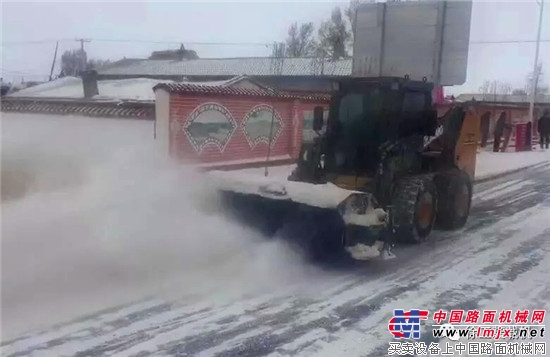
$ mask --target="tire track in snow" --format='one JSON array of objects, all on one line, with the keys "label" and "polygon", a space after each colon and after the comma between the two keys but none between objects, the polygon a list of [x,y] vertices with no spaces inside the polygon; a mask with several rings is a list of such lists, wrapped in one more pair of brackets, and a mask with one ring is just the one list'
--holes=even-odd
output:
[{"label": "tire track in snow", "polygon": [[[439,301],[435,306],[444,310],[457,309],[470,310],[475,309],[479,310],[490,309],[501,310],[548,309],[548,295],[550,288],[546,278],[550,272],[550,242],[547,238],[550,234],[550,227],[522,243],[516,251],[512,250],[498,261],[481,270],[479,276],[484,277],[479,281],[474,281],[461,287],[460,294],[455,290],[451,290],[439,296]],[[428,344],[437,341],[430,332],[424,334],[422,341]],[[449,342],[452,346],[456,343],[447,339],[440,339],[439,342]],[[535,338],[531,342],[541,342],[542,338]],[[482,284],[488,280],[490,284]],[[467,290],[468,294],[462,293]],[[447,303],[454,300],[454,303]]]},{"label": "tire track in snow", "polygon": [[[411,289],[414,291],[415,287],[409,284],[408,286],[402,285],[386,291],[381,295],[371,299],[358,298],[350,303],[333,309],[332,314],[336,316],[336,321],[340,322],[335,330],[335,324],[327,326],[328,322],[326,318],[320,319],[315,327],[324,327],[328,334],[340,329],[339,327],[352,327],[359,319],[367,317],[371,313],[380,309],[384,301],[391,301],[393,296],[397,296]],[[274,337],[262,338],[262,345],[259,349],[256,341],[245,341],[243,345],[220,354],[220,356],[225,356],[242,355],[245,351],[247,356],[263,356],[270,345],[272,345],[283,342],[278,334]],[[510,239],[516,232],[512,232],[504,235],[499,235],[500,239],[496,239],[486,243],[486,246],[478,250],[481,252],[495,247],[505,239]],[[432,270],[433,274],[424,275],[424,279],[428,281],[434,276],[439,274],[436,269],[442,269],[449,265],[447,262],[439,266],[431,266],[427,267],[423,265],[419,270],[423,271]],[[303,324],[291,331],[292,333],[300,335],[312,327],[308,324]],[[441,255],[448,255],[447,251],[448,247],[441,246]],[[517,217],[514,221],[519,222],[523,221],[524,217]],[[419,273],[412,271],[409,275],[413,278]],[[301,351],[288,351],[289,355],[294,355]],[[408,281],[402,275],[400,283]],[[435,261],[446,262],[438,256]],[[494,234],[488,232],[484,234],[489,237]],[[463,253],[458,256],[465,256]],[[338,313],[343,310],[345,313]],[[309,344],[313,343],[309,340]]]},{"label": "tire track in snow", "polygon": [[487,200],[492,198],[504,196],[507,193],[512,193],[516,192],[520,190],[525,186],[526,186],[532,182],[529,180],[523,180],[519,179],[515,180],[509,181],[491,188],[476,195],[476,200]]},{"label": "tire track in snow", "polygon": [[[486,247],[482,250],[486,250],[490,248],[491,247]],[[470,300],[475,302],[478,299],[476,298],[474,299]],[[524,219],[522,218],[518,219],[521,221]],[[507,236],[509,237],[513,235],[509,234]],[[470,303],[470,306],[473,306],[473,303]],[[544,235],[545,234],[541,235],[544,236]],[[496,243],[498,243],[497,241]],[[375,354],[376,356],[376,353]]]},{"label": "tire track in snow", "polygon": [[[446,268],[440,268],[433,276],[419,275],[409,280],[411,284],[417,284],[418,288],[412,287],[405,292],[397,296],[395,300],[387,304],[376,313],[366,317],[355,325],[355,329],[363,333],[363,341],[357,343],[355,333],[344,332],[337,340],[330,345],[323,345],[319,351],[304,351],[305,355],[320,356],[326,356],[337,353],[336,351],[346,351],[345,355],[359,356],[364,355],[373,356],[379,356],[380,349],[387,348],[387,342],[391,341],[391,337],[387,332],[387,324],[394,308],[425,308],[431,310],[442,308],[475,308],[478,302],[489,298],[500,290],[500,271],[484,274],[480,273],[483,268],[500,264],[506,261],[506,256],[494,262],[495,256],[493,250],[485,250],[466,259],[451,259],[447,260]],[[550,231],[547,227],[527,234],[523,237],[511,234],[501,240],[500,244],[506,243],[508,253],[516,252],[523,244],[547,242],[547,237]],[[376,331],[385,342],[374,343],[369,337]],[[538,215],[537,222],[546,220],[546,214]],[[424,332],[425,342],[431,342],[430,335]],[[508,229],[504,223],[500,231],[504,232]],[[431,262],[424,262],[423,266],[429,266]],[[546,253],[545,262],[549,261]]]},{"label": "tire track in snow", "polygon": [[[380,352],[386,353],[388,337],[386,324],[393,308],[440,308],[444,306],[474,308],[480,299],[489,299],[500,291],[501,287],[540,267],[542,261],[548,261],[546,233],[529,237],[518,238],[518,230],[535,215],[533,210],[526,210],[536,204],[545,205],[550,193],[550,187],[547,182],[548,167],[539,167],[514,176],[476,185],[475,207],[469,223],[463,231],[448,233],[436,233],[432,242],[418,247],[397,247],[398,261],[374,262],[328,278],[315,292],[303,296],[281,291],[279,297],[259,295],[238,301],[239,305],[248,307],[239,309],[232,303],[217,306],[206,301],[181,307],[159,303],[149,303],[137,308],[133,305],[128,308],[95,315],[44,333],[11,341],[2,345],[2,355],[12,356],[43,355],[139,355],[160,354],[197,355],[239,356],[288,355],[324,355],[332,351],[338,355],[347,350],[352,355],[375,355]],[[521,179],[528,174],[530,181],[512,188],[509,182],[512,178]],[[467,277],[455,277],[455,269],[467,272]],[[456,293],[457,286],[469,293]],[[356,344],[359,348],[346,347],[347,343]],[[427,292],[428,287],[435,290],[437,294]],[[525,255],[532,259],[531,263],[527,262]],[[494,191],[499,186],[508,188]],[[498,203],[498,210],[491,207]]]}]

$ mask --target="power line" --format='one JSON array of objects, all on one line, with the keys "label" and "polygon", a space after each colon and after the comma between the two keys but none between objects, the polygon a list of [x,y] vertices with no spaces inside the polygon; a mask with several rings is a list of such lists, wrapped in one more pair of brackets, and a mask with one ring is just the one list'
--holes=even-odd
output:
[{"label": "power line", "polygon": [[[102,39],[90,38],[85,42],[89,42],[89,40],[96,42],[110,42],[133,43],[140,43],[163,44],[174,44],[178,45],[182,43],[190,45],[206,45],[223,46],[227,45],[232,46],[271,46],[273,43],[253,42],[197,42],[193,41],[189,42],[185,41],[164,41],[146,40],[124,39]],[[31,45],[51,43],[67,41],[74,41],[74,39],[60,39],[58,40],[44,40],[30,41],[8,42],[2,42],[0,45],[3,46],[26,45]]]},{"label": "power line", "polygon": [[3,73],[17,75],[34,75],[39,76],[46,75],[47,77],[47,74],[40,74],[24,71],[14,70],[4,69],[0,69],[0,72]]},{"label": "power line", "polygon": [[[202,42],[168,41],[139,40],[133,39],[105,39],[87,38],[75,39],[63,38],[65,39],[54,40],[48,39],[32,41],[6,42],[1,43],[0,46],[23,45],[31,45],[60,42],[76,41],[80,42],[81,48],[82,50],[85,44],[83,43],[92,41],[99,42],[137,43],[168,44],[176,44],[178,45],[182,43],[190,45],[210,45],[221,46],[225,45],[234,46],[259,46],[272,47],[274,43],[250,42]],[[536,40],[475,40],[468,42],[472,45],[508,44],[536,43]],[[5,73],[25,75],[42,76],[37,74],[32,74],[18,71],[2,70]],[[540,42],[550,42],[550,39],[541,39]]]},{"label": "power line", "polygon": [[[273,46],[272,42],[221,42],[175,41],[142,40],[130,39],[116,39],[94,38],[86,39],[85,42],[89,42],[89,40],[97,42],[110,42],[133,43],[145,43],[168,44],[174,44],[178,45],[182,43],[190,45],[219,46]],[[74,39],[64,38],[63,39],[26,41],[2,42],[0,46],[31,45],[36,45],[48,43],[74,41]],[[538,41],[532,40],[475,40],[470,42],[470,44],[503,44],[526,43],[533,43]],[[550,39],[541,39],[540,42],[550,42]]]},{"label": "power line", "polygon": [[[222,46],[256,46],[269,47],[273,46],[272,43],[256,42],[199,42],[193,41],[189,42],[183,41],[164,41],[148,40],[126,39],[100,39],[93,38],[84,40],[86,42],[92,41],[99,42],[133,43],[165,44],[173,44],[178,45],[182,43],[187,45]],[[46,40],[27,41],[7,42],[2,42],[0,46],[33,45],[61,42],[76,41],[73,39],[66,39],[52,40],[48,39]],[[474,40],[469,43],[475,45],[482,44],[512,44],[533,43],[537,40]],[[541,39],[540,42],[550,42],[550,39]]]},{"label": "power line", "polygon": [[[142,40],[120,39],[96,39],[92,38],[93,41],[104,42],[117,42],[140,43],[147,43],[170,44],[180,44],[182,43],[192,45],[233,45],[237,46],[241,45],[258,46],[273,46],[272,42],[267,43],[261,42],[198,42],[176,41],[164,41]],[[470,44],[480,44],[519,43],[532,43],[537,41],[535,40],[478,40],[474,41],[470,41]],[[541,39],[541,42],[550,42],[550,39]]]},{"label": "power line", "polygon": [[[491,41],[470,41],[470,44],[512,44],[531,43],[535,43],[538,41],[534,40],[506,40],[498,41],[495,40]],[[550,42],[550,39],[541,39],[540,42]]]},{"label": "power line", "polygon": [[52,43],[70,41],[74,41],[74,39],[53,39],[51,40],[47,39],[45,40],[25,41],[5,42],[0,43],[0,46],[4,47],[5,46],[29,45]]},{"label": "power line", "polygon": [[142,40],[120,39],[94,39],[93,37],[92,41],[103,42],[115,42],[138,43],[145,43],[168,44],[176,44],[178,45],[182,43],[189,45],[215,45],[219,46],[223,45],[238,46],[272,46],[272,43],[252,42],[203,42],[171,41],[164,41]]}]

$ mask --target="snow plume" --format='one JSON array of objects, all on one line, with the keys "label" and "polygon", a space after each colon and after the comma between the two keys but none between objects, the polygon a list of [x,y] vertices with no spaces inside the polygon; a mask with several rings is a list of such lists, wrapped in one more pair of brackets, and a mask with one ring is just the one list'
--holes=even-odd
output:
[{"label": "snow plume", "polygon": [[153,149],[152,124],[130,121],[23,115],[3,115],[3,155],[2,176],[12,178],[3,181],[2,272],[2,305],[3,339],[14,337],[22,332],[48,326],[99,310],[153,296],[168,299],[175,299],[201,292],[207,298],[223,298],[265,289],[277,289],[311,276],[310,268],[302,264],[298,256],[277,242],[271,242],[221,216],[205,212],[196,208],[216,203],[213,188],[208,186],[198,172],[174,164]]}]

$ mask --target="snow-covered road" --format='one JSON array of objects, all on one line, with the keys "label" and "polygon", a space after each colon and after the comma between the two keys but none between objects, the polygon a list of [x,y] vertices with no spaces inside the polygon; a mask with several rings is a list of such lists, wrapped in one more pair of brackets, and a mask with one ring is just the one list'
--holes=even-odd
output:
[{"label": "snow-covered road", "polygon": [[436,234],[434,241],[421,247],[396,248],[399,259],[368,264],[348,271],[312,276],[284,289],[217,301],[206,296],[192,297],[175,302],[154,299],[102,312],[56,328],[8,342],[2,347],[2,356],[91,356],[108,355],[127,356],[166,355],[189,356],[380,356],[386,354],[391,335],[387,332],[387,323],[394,308],[453,309],[549,309],[550,243],[549,209],[550,205],[550,167],[540,166],[512,176],[477,185],[473,216],[464,230],[450,234]]},{"label": "snow-covered road", "polygon": [[[223,266],[224,255],[204,255],[209,263],[211,284],[205,284],[201,279],[180,281],[179,276],[159,287],[158,293],[147,291],[151,298],[144,298],[99,312],[3,342],[1,356],[318,356],[386,356],[391,337],[387,325],[394,309],[481,309],[550,309],[550,273],[550,165],[544,163],[518,173],[477,184],[471,218],[463,230],[450,233],[437,232],[431,241],[420,246],[398,247],[394,250],[399,259],[372,262],[342,269],[326,271],[301,264],[298,258],[276,244],[253,239],[254,250],[245,245],[228,247],[236,250],[237,261]],[[236,235],[235,228],[227,225],[223,234]],[[150,268],[150,262],[136,261],[126,267],[144,265]],[[127,232],[135,233],[147,225],[135,225]],[[87,284],[93,285],[97,275],[89,274]],[[423,341],[429,343],[434,338],[425,332]],[[116,216],[117,222],[128,223],[123,216]],[[197,216],[185,221],[199,224]],[[123,200],[126,208],[134,195]],[[188,246],[194,255],[203,252]],[[177,203],[171,202],[171,210],[178,209]],[[146,246],[148,254],[159,253]],[[205,240],[214,238],[206,236],[193,238]],[[13,215],[23,207],[14,207]],[[245,231],[244,241],[251,242]],[[155,196],[165,193],[154,191]]]}]

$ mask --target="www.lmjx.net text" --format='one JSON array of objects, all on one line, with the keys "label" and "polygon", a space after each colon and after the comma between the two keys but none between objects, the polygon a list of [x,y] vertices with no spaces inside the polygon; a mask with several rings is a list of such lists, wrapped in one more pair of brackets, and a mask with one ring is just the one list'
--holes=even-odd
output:
[{"label": "www.lmjx.net text", "polygon": [[512,325],[433,325],[433,338],[449,338],[450,340],[467,339],[471,340],[478,339],[489,339],[493,340],[510,339],[514,340],[521,339],[526,340],[524,339],[545,338],[545,326],[543,325],[522,326]]}]

